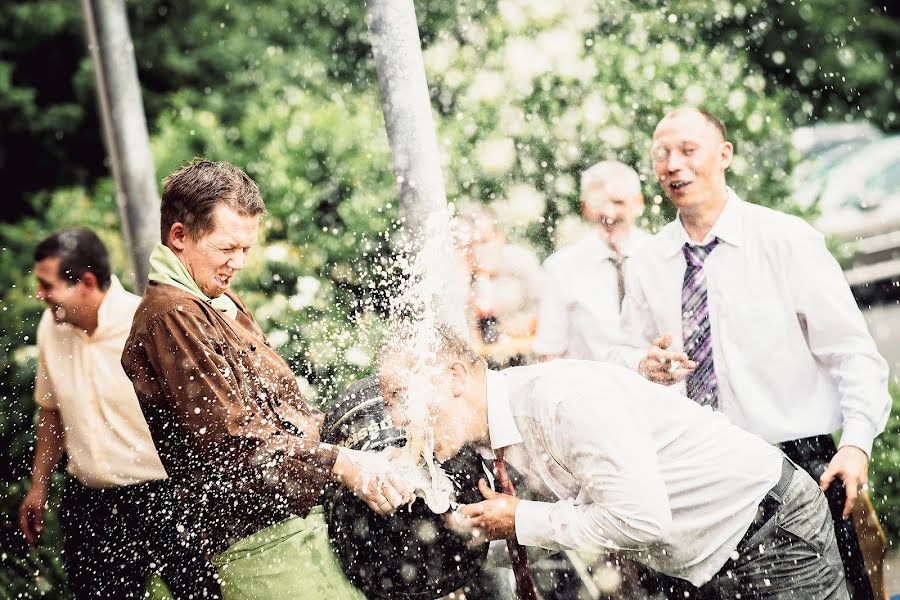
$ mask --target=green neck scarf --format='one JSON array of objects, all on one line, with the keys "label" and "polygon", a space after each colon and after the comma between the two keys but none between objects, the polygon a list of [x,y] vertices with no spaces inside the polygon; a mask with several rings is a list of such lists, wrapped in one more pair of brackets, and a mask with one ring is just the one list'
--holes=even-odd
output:
[{"label": "green neck scarf", "polygon": [[198,297],[209,305],[233,319],[236,319],[238,309],[236,304],[231,298],[224,294],[216,298],[210,298],[205,295],[196,283],[187,269],[170,248],[159,242],[152,252],[150,258],[151,271],[149,275],[150,280],[174,286]]}]

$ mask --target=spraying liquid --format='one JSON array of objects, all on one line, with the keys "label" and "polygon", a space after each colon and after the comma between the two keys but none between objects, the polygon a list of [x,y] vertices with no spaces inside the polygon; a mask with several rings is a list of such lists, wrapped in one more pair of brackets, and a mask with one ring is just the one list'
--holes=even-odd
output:
[{"label": "spraying liquid", "polygon": [[391,314],[398,320],[408,320],[422,326],[416,329],[422,333],[413,340],[410,355],[412,360],[404,374],[407,383],[406,408],[408,423],[406,427],[407,443],[399,454],[391,461],[396,471],[434,513],[443,513],[456,505],[454,483],[435,459],[434,451],[435,445],[434,433],[429,423],[427,407],[428,400],[435,396],[434,380],[440,370],[428,359],[435,356],[438,340],[434,339],[434,326],[438,321],[456,326],[461,331],[465,331],[464,307],[464,291],[447,284],[454,280],[456,254],[450,241],[449,222],[446,214],[437,213],[430,216],[426,224],[423,240],[411,261],[400,259],[405,282],[399,293],[390,302]]}]

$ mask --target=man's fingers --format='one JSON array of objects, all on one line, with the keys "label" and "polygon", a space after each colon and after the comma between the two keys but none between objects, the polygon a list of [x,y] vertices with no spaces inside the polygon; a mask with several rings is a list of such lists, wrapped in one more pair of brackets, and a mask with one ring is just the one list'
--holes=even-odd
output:
[{"label": "man's fingers", "polygon": [[652,345],[657,347],[661,349],[666,349],[670,345],[672,340],[672,336],[667,334],[659,337],[655,339],[651,342]]},{"label": "man's fingers", "polygon": [[20,507],[19,514],[19,527],[21,532],[29,544],[33,544],[33,534],[31,528],[30,517],[28,507],[24,504]]},{"label": "man's fingers", "polygon": [[670,372],[672,383],[676,383],[681,381],[688,377],[694,370],[693,368],[678,368]]},{"label": "man's fingers", "polygon": [[666,370],[658,370],[656,371],[651,371],[648,373],[648,377],[652,382],[664,385],[670,385],[676,382],[675,381],[674,378],[670,372]]},{"label": "man's fingers", "polygon": [[482,515],[484,511],[484,509],[481,503],[476,503],[474,504],[462,505],[458,507],[457,511],[464,516],[469,517],[474,517]]},{"label": "man's fingers", "polygon": [[820,488],[823,492],[827,490],[830,486],[834,479],[838,471],[833,467],[829,466],[820,478]]},{"label": "man's fingers", "polygon": [[[384,486],[385,493],[390,492],[397,497],[398,502],[397,506],[409,502],[413,496],[413,492],[409,487],[397,474],[392,471],[387,473],[387,481]],[[390,495],[389,498],[393,500]]]},{"label": "man's fingers", "polygon": [[844,483],[846,494],[846,500],[842,516],[845,520],[849,517],[857,500],[859,487],[859,480],[857,477],[850,475],[844,475]]},{"label": "man's fingers", "polygon": [[486,480],[482,478],[479,481],[479,490],[485,499],[491,499],[500,495],[500,494],[491,489],[488,484]]}]

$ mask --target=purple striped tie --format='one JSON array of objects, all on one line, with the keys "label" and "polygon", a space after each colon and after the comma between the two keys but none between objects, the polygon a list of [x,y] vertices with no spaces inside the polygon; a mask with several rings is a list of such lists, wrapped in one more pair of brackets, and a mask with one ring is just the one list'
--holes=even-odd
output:
[{"label": "purple striped tie", "polygon": [[717,380],[714,368],[706,281],[703,265],[705,260],[720,241],[716,238],[705,246],[693,246],[686,243],[682,249],[687,262],[682,293],[682,310],[684,350],[697,365],[686,381],[688,397],[702,405],[717,406]]}]

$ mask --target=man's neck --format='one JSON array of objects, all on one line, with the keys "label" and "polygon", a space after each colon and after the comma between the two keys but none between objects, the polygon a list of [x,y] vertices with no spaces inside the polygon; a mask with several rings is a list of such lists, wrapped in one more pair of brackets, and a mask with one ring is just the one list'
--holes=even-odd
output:
[{"label": "man's neck", "polygon": [[486,370],[479,375],[476,384],[479,392],[470,406],[473,429],[471,433],[471,437],[474,442],[490,448],[491,444],[489,427],[488,410],[487,377]]},{"label": "man's neck", "polygon": [[684,208],[679,210],[679,218],[690,240],[697,243],[703,242],[720,216],[727,201],[728,191],[724,188],[708,201],[691,207]]},{"label": "man's neck", "polygon": [[92,296],[88,303],[84,306],[77,324],[73,325],[83,331],[89,336],[92,336],[97,330],[99,322],[99,309],[105,297],[107,292],[98,292]]}]

